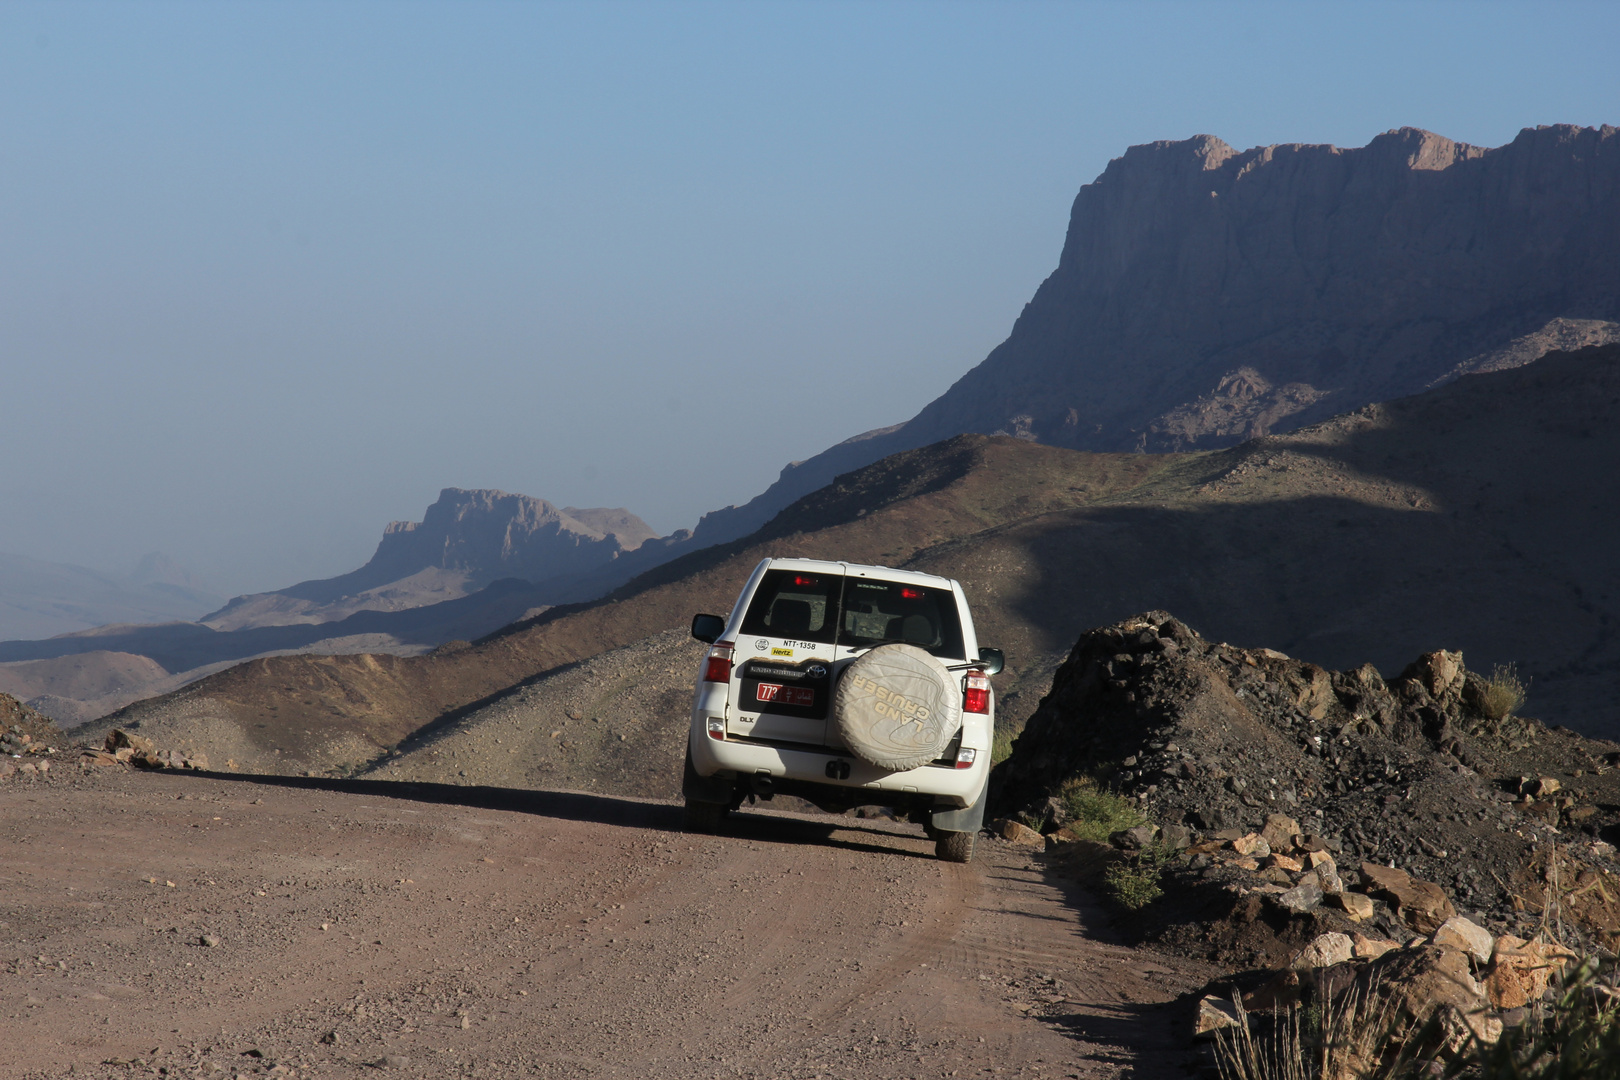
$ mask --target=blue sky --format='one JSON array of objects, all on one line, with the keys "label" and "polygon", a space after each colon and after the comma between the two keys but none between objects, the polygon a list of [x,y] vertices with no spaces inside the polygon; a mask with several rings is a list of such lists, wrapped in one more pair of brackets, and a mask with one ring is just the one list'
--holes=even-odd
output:
[{"label": "blue sky", "polygon": [[1239,147],[1293,141],[1362,145],[1379,132],[1408,124],[1489,146],[1535,123],[1620,123],[1620,4],[819,3],[9,4],[0,14],[0,551],[114,570],[161,549],[232,594],[345,571],[368,557],[388,519],[417,518],[442,486],[497,487],[576,505],[625,505],[666,532],[764,489],[784,463],[916,412],[995,346],[1057,258],[1074,193],[1130,144],[1210,132]]}]

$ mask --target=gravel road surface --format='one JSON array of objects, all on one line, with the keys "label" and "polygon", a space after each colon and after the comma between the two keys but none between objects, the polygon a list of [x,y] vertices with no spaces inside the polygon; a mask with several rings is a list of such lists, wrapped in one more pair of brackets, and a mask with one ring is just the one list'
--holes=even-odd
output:
[{"label": "gravel road surface", "polygon": [[109,771],[0,786],[0,1073],[7,1076],[398,1077],[1185,1077],[1184,1016],[1171,1002],[1212,972],[1096,939],[1104,920],[1084,896],[1063,895],[1027,853],[984,837],[974,864],[939,863],[917,827],[885,821],[746,810],[721,837],[683,835],[672,804],[595,795],[381,782]]}]

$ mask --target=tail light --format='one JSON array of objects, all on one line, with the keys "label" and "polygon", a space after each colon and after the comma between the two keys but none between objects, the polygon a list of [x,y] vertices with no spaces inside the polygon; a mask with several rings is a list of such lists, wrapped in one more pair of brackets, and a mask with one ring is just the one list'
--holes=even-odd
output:
[{"label": "tail light", "polygon": [[976,748],[961,747],[958,751],[954,767],[957,769],[968,769],[972,767],[976,760]]},{"label": "tail light", "polygon": [[711,739],[720,740],[724,740],[726,735],[725,726],[725,721],[719,717],[709,717],[706,722],[706,732]]},{"label": "tail light", "polygon": [[707,658],[702,681],[725,683],[730,682],[734,648],[733,642],[717,642],[711,649]]},{"label": "tail light", "polygon": [[979,671],[969,671],[966,677],[963,705],[964,713],[987,714],[990,710],[991,691],[989,677]]}]

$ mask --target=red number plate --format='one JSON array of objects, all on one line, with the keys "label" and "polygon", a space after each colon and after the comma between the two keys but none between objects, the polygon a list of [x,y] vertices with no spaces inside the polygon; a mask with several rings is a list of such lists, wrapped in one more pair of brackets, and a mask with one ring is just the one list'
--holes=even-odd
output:
[{"label": "red number plate", "polygon": [[814,705],[814,691],[808,688],[785,686],[779,684],[759,683],[756,690],[756,699],[763,702],[773,702],[786,705],[807,707]]}]

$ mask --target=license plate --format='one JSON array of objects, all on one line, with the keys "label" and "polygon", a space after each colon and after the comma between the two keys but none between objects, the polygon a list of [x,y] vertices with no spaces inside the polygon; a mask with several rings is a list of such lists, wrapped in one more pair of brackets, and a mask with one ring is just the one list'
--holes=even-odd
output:
[{"label": "license plate", "polygon": [[808,707],[814,704],[814,691],[808,688],[786,686],[778,684],[759,683],[756,690],[756,697],[758,701]]}]

